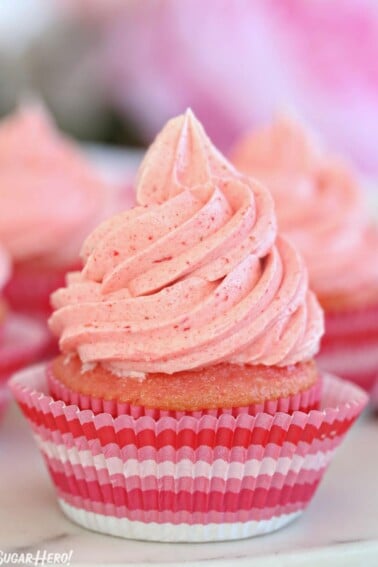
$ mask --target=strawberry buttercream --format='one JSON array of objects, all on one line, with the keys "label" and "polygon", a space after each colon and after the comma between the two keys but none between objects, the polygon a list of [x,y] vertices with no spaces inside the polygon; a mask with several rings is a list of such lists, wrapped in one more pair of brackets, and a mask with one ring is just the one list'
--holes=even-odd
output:
[{"label": "strawberry buttercream", "polygon": [[40,104],[31,104],[0,122],[0,237],[16,263],[38,259],[52,264],[76,258],[83,238],[102,216],[105,202],[105,185],[82,156],[73,143],[57,132],[51,118]]},{"label": "strawberry buttercream", "polygon": [[269,194],[264,188],[242,176],[215,150],[193,113],[189,112],[170,121],[147,153],[139,172],[137,191],[139,207],[118,215],[105,222],[87,238],[82,249],[83,271],[70,274],[66,287],[55,292],[52,299],[55,311],[50,320],[52,331],[59,337],[63,353],[78,353],[83,363],[101,363],[117,372],[129,371],[174,373],[183,370],[195,369],[222,362],[285,366],[309,359],[316,353],[323,328],[322,313],[314,296],[307,288],[307,274],[300,256],[285,239],[277,239],[273,204]]},{"label": "strawberry buttercream", "polygon": [[365,303],[372,299],[368,296],[373,294],[373,299],[377,298],[378,266],[376,259],[376,251],[378,247],[378,231],[370,225],[356,177],[346,164],[339,159],[325,154],[317,140],[298,123],[287,117],[280,117],[272,124],[248,136],[237,145],[231,155],[232,161],[241,171],[258,179],[270,189],[275,200],[279,228],[293,240],[305,258],[309,271],[311,286],[316,292],[325,306],[337,307],[337,303],[346,296],[349,305]]}]

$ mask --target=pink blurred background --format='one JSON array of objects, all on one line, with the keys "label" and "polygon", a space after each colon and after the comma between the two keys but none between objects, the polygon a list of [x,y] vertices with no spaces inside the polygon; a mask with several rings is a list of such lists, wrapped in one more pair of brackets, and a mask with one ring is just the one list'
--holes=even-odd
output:
[{"label": "pink blurred background", "polygon": [[[191,106],[217,143],[226,151],[241,133],[271,118],[274,113],[283,109],[293,111],[320,132],[330,146],[352,159],[363,172],[376,177],[378,170],[378,4],[373,0],[345,0],[331,3],[317,0],[268,0],[259,3],[246,0],[109,0],[50,0],[46,19],[46,1],[28,0],[23,5],[47,21],[26,51],[26,69],[32,61],[29,82],[34,90],[40,91],[57,116],[61,125],[81,137],[127,144],[147,144],[168,118]],[[9,108],[13,94],[4,102],[0,88],[0,111]],[[59,39],[66,49],[53,49]],[[63,30],[60,35],[51,32],[51,28]],[[38,48],[43,53],[42,62],[38,60]],[[0,80],[2,55],[0,41]]]}]

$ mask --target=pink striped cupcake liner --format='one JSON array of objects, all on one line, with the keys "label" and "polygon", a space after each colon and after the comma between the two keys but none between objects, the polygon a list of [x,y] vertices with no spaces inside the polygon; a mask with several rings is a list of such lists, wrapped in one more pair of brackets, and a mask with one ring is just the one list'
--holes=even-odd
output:
[{"label": "pink striped cupcake liner", "polygon": [[371,392],[378,378],[378,305],[373,307],[347,312],[326,313],[326,333],[322,341],[320,353],[317,358],[318,365],[321,369],[338,375],[357,384],[368,392]]},{"label": "pink striped cupcake liner", "polygon": [[63,266],[52,267],[48,269],[35,270],[29,271],[22,266],[15,266],[11,278],[5,287],[4,292],[5,297],[13,309],[18,312],[39,313],[47,317],[51,313],[50,297],[51,293],[60,287],[64,286],[66,273],[75,269],[81,264],[78,263],[71,263]]},{"label": "pink striped cupcake liner", "polygon": [[127,538],[160,541],[211,541],[237,539],[274,531],[298,517],[311,500],[336,448],[367,402],[367,395],[356,386],[329,375],[324,375],[321,409],[308,412],[294,411],[291,415],[280,411],[272,415],[262,411],[254,416],[244,413],[234,416],[230,414],[154,418],[148,415],[137,417],[122,415],[114,418],[110,413],[95,414],[91,409],[81,410],[49,396],[45,365],[38,365],[20,372],[11,379],[10,387],[24,414],[30,423],[56,489],[60,505],[66,515],[75,522],[92,530]]},{"label": "pink striped cupcake liner", "polygon": [[9,399],[9,392],[6,384],[5,383],[1,383],[1,376],[0,379],[0,421],[1,421],[4,415],[8,405]]},{"label": "pink striped cupcake liner", "polygon": [[10,398],[7,386],[7,382],[12,373],[26,365],[38,359],[48,341],[47,334],[42,325],[33,321],[32,319],[22,316],[10,314],[0,328],[0,421],[3,416],[7,407]]},{"label": "pink striped cupcake liner", "polygon": [[373,408],[378,412],[378,379],[377,379],[371,393],[371,403]]},{"label": "pink striped cupcake liner", "polygon": [[210,409],[197,411],[174,411],[151,408],[119,402],[115,400],[105,400],[76,392],[67,387],[54,377],[51,366],[47,367],[47,377],[49,392],[54,399],[63,401],[69,405],[76,405],[81,409],[91,409],[94,414],[107,413],[115,417],[126,414],[136,418],[147,416],[157,419],[164,417],[173,417],[178,419],[186,415],[199,418],[203,415],[212,415],[216,417],[227,413],[235,417],[240,414],[254,415],[263,412],[273,415],[278,412],[291,413],[298,410],[307,412],[319,407],[322,390],[322,380],[320,379],[309,389],[292,396],[273,400],[268,400],[263,403],[240,407]]},{"label": "pink striped cupcake liner", "polygon": [[0,346],[0,382],[7,380],[12,373],[24,366],[38,359],[38,358],[44,350],[49,340],[49,336],[45,326],[29,317],[21,315],[10,314],[7,318],[1,329]]}]

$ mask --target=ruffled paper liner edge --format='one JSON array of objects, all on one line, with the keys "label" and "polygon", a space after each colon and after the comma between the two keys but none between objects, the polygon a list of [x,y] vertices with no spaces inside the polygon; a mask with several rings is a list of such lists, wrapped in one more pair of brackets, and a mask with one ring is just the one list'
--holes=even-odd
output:
[{"label": "ruffled paper liner edge", "polygon": [[[54,400],[47,393],[46,366],[39,365],[17,373],[10,382],[11,390],[32,427],[54,483],[64,510],[71,519],[91,529],[123,537],[161,541],[210,541],[241,538],[278,529],[308,505],[331,459],[333,452],[367,403],[367,395],[356,386],[329,375],[324,376],[321,409],[308,412],[295,411],[291,416],[282,412],[271,415],[263,412],[255,416],[244,414],[177,418],[165,417],[155,420],[148,416],[135,417],[124,415],[114,418],[108,413],[99,414]],[[169,530],[169,524],[181,529]]]},{"label": "ruffled paper liner edge", "polygon": [[374,396],[374,385],[378,377],[378,302],[369,306],[359,309],[325,313],[325,334],[322,339],[320,351],[316,359],[318,364],[321,369],[340,376],[356,384]]},{"label": "ruffled paper liner edge", "polygon": [[160,524],[131,521],[126,518],[119,518],[112,516],[108,516],[83,509],[72,505],[62,498],[58,498],[58,502],[65,515],[75,523],[90,530],[122,538],[126,532],[129,539],[165,542],[208,542],[237,540],[271,533],[280,529],[297,519],[302,514],[304,510],[279,515],[266,520],[254,520],[236,523],[217,523],[188,525],[184,524],[175,524],[170,523]]},{"label": "ruffled paper liner edge", "polygon": [[50,395],[56,400],[61,400],[68,405],[76,405],[82,410],[91,409],[94,414],[107,413],[115,417],[122,415],[130,415],[135,418],[149,416],[156,420],[162,417],[172,417],[178,419],[184,416],[192,416],[198,418],[204,415],[211,415],[217,417],[223,414],[229,414],[235,417],[241,414],[256,415],[263,412],[273,415],[278,412],[291,413],[295,411],[302,411],[306,412],[319,408],[322,390],[322,380],[320,376],[315,384],[306,390],[291,396],[279,398],[275,400],[267,400],[262,403],[239,407],[207,409],[192,411],[165,410],[156,408],[149,408],[115,400],[107,400],[74,391],[66,386],[53,375],[51,364],[47,368],[47,378]]},{"label": "ruffled paper liner edge", "polygon": [[371,400],[371,404],[374,410],[378,412],[378,377],[377,379],[372,390],[370,398]]},{"label": "ruffled paper liner edge", "polygon": [[47,330],[43,324],[31,317],[18,314],[10,313],[3,325],[2,336],[0,342],[0,383],[4,382],[15,372],[24,366],[36,361],[44,352],[50,340]]},{"label": "ruffled paper liner edge", "polygon": [[2,384],[0,381],[0,422],[1,422],[4,416],[6,410],[8,406],[10,399],[10,393],[8,389],[6,384]]},{"label": "ruffled paper liner edge", "polygon": [[80,269],[80,262],[71,262],[58,266],[52,266],[47,269],[42,269],[38,272],[37,270],[28,272],[25,268],[15,268],[11,277],[4,289],[4,295],[9,303],[16,312],[27,312],[40,313],[47,316],[51,312],[50,297],[51,293],[65,284],[65,277],[68,272],[76,269]]}]

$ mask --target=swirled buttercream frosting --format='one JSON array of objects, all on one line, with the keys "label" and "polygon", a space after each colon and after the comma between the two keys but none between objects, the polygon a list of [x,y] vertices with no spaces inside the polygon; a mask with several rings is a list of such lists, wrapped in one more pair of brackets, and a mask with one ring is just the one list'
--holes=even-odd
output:
[{"label": "swirled buttercream frosting", "polygon": [[272,199],[266,189],[243,176],[215,149],[191,111],[169,121],[148,151],[140,168],[137,183],[137,198],[140,205],[101,224],[87,239],[82,248],[83,271],[70,274],[66,286],[53,294],[52,301],[55,310],[50,320],[51,330],[60,337],[61,352],[78,354],[83,363],[100,363],[116,372],[158,372],[171,373],[204,367],[220,362],[285,366],[309,359],[316,353],[323,328],[322,312],[313,294],[308,290],[306,270],[299,254],[286,240],[276,237],[276,224]]},{"label": "swirled buttercream frosting", "polygon": [[329,298],[347,295],[352,303],[363,297],[368,286],[377,294],[378,284],[378,264],[376,257],[378,246],[378,230],[371,225],[355,175],[346,164],[336,157],[327,155],[313,135],[299,123],[282,115],[272,124],[245,137],[233,150],[230,158],[237,168],[265,184],[272,193],[275,201],[279,229],[293,241],[303,255],[309,270],[310,284],[323,302]]},{"label": "swirled buttercream frosting", "polygon": [[0,238],[16,262],[39,258],[48,258],[50,262],[59,262],[61,256],[77,257],[84,237],[102,218],[101,211],[104,206],[105,188],[103,183],[73,143],[58,132],[47,112],[40,104],[33,104],[23,107],[0,123]]}]

